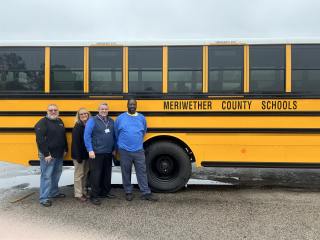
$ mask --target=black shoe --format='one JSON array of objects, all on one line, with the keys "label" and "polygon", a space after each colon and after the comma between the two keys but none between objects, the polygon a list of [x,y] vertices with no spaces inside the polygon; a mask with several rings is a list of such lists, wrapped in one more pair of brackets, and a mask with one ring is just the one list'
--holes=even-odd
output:
[{"label": "black shoe", "polygon": [[58,194],[51,198],[64,198],[67,196],[65,194],[61,193]]},{"label": "black shoe", "polygon": [[106,198],[111,199],[116,198],[116,196],[110,193],[102,195],[99,195],[99,198]]},{"label": "black shoe", "polygon": [[90,198],[90,202],[95,205],[100,205],[101,203],[99,199],[95,198]]},{"label": "black shoe", "polygon": [[110,193],[105,196],[110,199],[116,198],[117,197],[113,194]]},{"label": "black shoe", "polygon": [[152,194],[151,193],[149,194],[145,194],[141,196],[142,201],[143,200],[152,201],[158,201],[158,198]]},{"label": "black shoe", "polygon": [[132,193],[126,193],[126,196],[125,197],[127,201],[132,201],[133,197]]},{"label": "black shoe", "polygon": [[48,200],[49,201],[41,202],[40,203],[41,205],[45,207],[51,207],[52,206],[52,202]]}]

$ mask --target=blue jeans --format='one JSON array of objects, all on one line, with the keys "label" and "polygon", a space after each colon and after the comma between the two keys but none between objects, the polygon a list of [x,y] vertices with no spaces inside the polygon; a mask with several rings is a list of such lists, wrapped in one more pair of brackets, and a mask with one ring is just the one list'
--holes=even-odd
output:
[{"label": "blue jeans", "polygon": [[127,193],[132,193],[132,189],[133,189],[131,182],[132,164],[133,163],[135,168],[137,179],[140,190],[141,191],[143,195],[151,193],[151,191],[148,185],[147,173],[146,170],[145,155],[144,151],[133,152],[129,152],[119,148],[120,160],[122,174],[122,178],[124,190]]},{"label": "blue jeans", "polygon": [[43,154],[39,153],[40,165],[41,172],[40,183],[40,198],[39,196],[40,203],[46,202],[49,198],[53,197],[59,194],[58,185],[62,172],[63,160],[63,158],[54,158],[48,163],[46,162]]}]

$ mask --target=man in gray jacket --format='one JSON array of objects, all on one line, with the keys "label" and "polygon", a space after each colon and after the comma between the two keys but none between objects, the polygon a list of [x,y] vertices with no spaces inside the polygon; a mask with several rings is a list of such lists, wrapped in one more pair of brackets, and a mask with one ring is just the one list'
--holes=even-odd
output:
[{"label": "man in gray jacket", "polygon": [[84,135],[84,140],[86,148],[89,154],[90,181],[91,187],[91,193],[90,200],[93,204],[98,205],[102,204],[98,198],[114,198],[115,196],[110,193],[111,187],[112,159],[112,153],[114,149],[115,140],[114,129],[114,121],[108,115],[109,108],[107,103],[100,104],[98,109],[99,113],[95,116],[89,119],[86,125]]}]

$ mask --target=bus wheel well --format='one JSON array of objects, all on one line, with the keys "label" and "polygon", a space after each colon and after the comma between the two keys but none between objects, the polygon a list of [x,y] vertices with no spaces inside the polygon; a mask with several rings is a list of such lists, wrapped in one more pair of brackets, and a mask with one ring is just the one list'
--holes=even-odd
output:
[{"label": "bus wheel well", "polygon": [[186,152],[190,158],[191,163],[192,162],[195,162],[195,157],[191,149],[186,143],[179,139],[175,137],[167,135],[163,135],[159,136],[153,137],[144,142],[144,149],[146,149],[152,144],[157,143],[155,142],[165,141],[177,144],[179,146],[186,151]]}]

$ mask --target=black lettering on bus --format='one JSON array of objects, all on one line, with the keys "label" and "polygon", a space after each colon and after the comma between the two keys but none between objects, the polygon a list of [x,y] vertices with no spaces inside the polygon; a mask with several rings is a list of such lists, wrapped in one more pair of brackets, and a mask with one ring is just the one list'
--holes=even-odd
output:
[{"label": "black lettering on bus", "polygon": [[251,107],[252,101],[248,101],[248,108],[250,111]]},{"label": "black lettering on bus", "polygon": [[208,109],[212,110],[212,102],[210,101],[207,102],[208,104],[207,110]]},{"label": "black lettering on bus", "polygon": [[278,101],[277,104],[277,110],[285,109],[284,108],[284,102],[286,101]]},{"label": "black lettering on bus", "polygon": [[[251,108],[252,101],[222,101],[222,109],[225,110],[250,110]],[[210,105],[212,108],[211,104],[210,102]]]},{"label": "black lettering on bus", "polygon": [[173,110],[174,108],[174,102],[172,101],[170,101],[170,109]]},{"label": "black lettering on bus", "polygon": [[179,103],[180,102],[176,101],[174,103],[174,109],[179,109]]},{"label": "black lettering on bus", "polygon": [[269,101],[262,101],[262,105],[261,106],[262,110],[296,110],[297,108],[297,101],[286,101],[288,100],[280,101],[273,101],[267,100]]},{"label": "black lettering on bus", "polygon": [[197,109],[197,103],[199,102],[195,101],[192,101],[191,104],[191,106],[193,110],[196,109]]},{"label": "black lettering on bus", "polygon": [[296,110],[298,106],[297,105],[297,101],[293,101],[293,109]]},{"label": "black lettering on bus", "polygon": [[225,107],[226,101],[222,101],[221,107],[224,111],[226,109],[226,105]]},{"label": "black lettering on bus", "polygon": [[188,109],[188,103],[186,102],[182,102],[181,105],[182,105],[182,109]]},{"label": "black lettering on bus", "polygon": [[227,101],[227,110],[231,109],[232,106],[231,105],[230,101]]},{"label": "black lettering on bus", "polygon": [[192,109],[197,109],[197,101],[191,101],[191,105]]},{"label": "black lettering on bus", "polygon": [[170,105],[168,101],[164,101],[164,110],[166,110],[170,109]]},{"label": "black lettering on bus", "polygon": [[245,108],[245,102],[241,101],[236,101],[236,103],[238,103],[236,108],[234,109],[238,109],[243,110],[241,109]]},{"label": "black lettering on bus", "polygon": [[285,102],[284,100],[282,108],[286,110],[287,110],[290,104],[290,101],[289,104],[286,100]]}]

